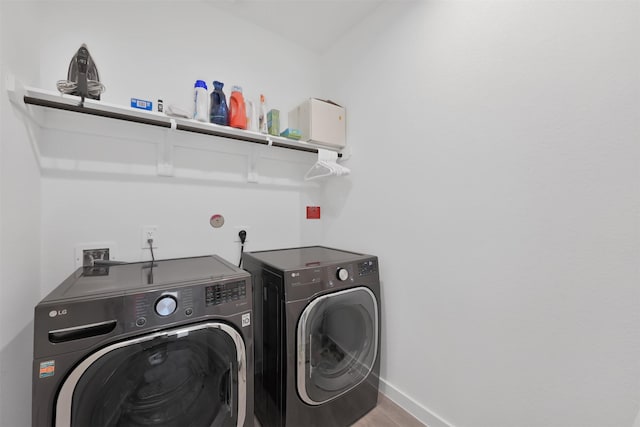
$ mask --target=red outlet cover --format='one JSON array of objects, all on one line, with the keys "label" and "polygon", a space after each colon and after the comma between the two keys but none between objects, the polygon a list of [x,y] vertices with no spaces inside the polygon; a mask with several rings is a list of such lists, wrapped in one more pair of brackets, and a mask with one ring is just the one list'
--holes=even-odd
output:
[{"label": "red outlet cover", "polygon": [[320,213],[320,206],[307,206],[306,209],[306,218],[309,219],[320,219],[321,214]]}]

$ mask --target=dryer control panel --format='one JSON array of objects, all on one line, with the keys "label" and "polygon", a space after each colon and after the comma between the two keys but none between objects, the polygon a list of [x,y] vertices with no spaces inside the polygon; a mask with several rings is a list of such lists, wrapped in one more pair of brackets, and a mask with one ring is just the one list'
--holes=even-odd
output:
[{"label": "dryer control panel", "polygon": [[372,260],[366,260],[368,261],[359,262],[357,265],[358,273],[360,277],[365,276],[377,273],[377,263]]},{"label": "dryer control panel", "polygon": [[354,286],[378,279],[378,265],[376,257],[356,262],[340,263],[327,266],[320,266],[285,272],[284,277],[286,285],[287,299],[292,300],[307,298],[316,293],[328,290],[336,290]]}]

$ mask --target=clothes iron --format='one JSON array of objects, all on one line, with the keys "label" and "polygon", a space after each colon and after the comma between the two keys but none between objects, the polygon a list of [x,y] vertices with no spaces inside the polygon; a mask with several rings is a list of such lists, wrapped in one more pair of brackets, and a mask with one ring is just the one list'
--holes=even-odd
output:
[{"label": "clothes iron", "polygon": [[57,87],[61,93],[75,95],[81,97],[81,105],[83,105],[85,98],[100,100],[101,93],[105,91],[105,87],[100,81],[98,71],[94,61],[89,52],[86,44],[82,44],[70,62],[67,76],[67,80],[58,80]]}]

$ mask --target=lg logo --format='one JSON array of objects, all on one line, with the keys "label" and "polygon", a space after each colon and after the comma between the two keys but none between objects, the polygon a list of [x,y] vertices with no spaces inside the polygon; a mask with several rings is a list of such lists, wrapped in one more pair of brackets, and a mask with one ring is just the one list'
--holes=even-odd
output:
[{"label": "lg logo", "polygon": [[52,310],[49,312],[49,316],[52,318],[57,316],[60,315],[60,316],[68,314],[67,313],[67,309],[63,309],[61,310]]}]

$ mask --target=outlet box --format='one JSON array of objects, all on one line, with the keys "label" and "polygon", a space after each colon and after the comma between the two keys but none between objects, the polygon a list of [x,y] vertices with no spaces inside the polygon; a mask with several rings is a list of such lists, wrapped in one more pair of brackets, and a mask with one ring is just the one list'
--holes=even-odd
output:
[{"label": "outlet box", "polygon": [[109,248],[99,248],[95,249],[83,249],[83,267],[90,266],[94,266],[95,260],[106,260],[106,261],[110,260],[110,252]]},{"label": "outlet box", "polygon": [[85,266],[89,266],[93,265],[93,260],[97,259],[112,260],[116,260],[116,246],[114,242],[93,242],[87,243],[77,244],[75,248],[75,267],[78,268]]},{"label": "outlet box", "polygon": [[159,246],[158,235],[158,226],[152,225],[146,225],[142,226],[141,233],[141,249],[149,249],[149,245],[148,240],[151,239],[153,240],[152,246],[155,250]]},{"label": "outlet box", "polygon": [[249,226],[234,226],[234,242],[241,243],[239,236],[239,232],[244,229],[247,233],[247,236],[245,241],[245,245],[249,242],[250,236],[251,235]]}]

